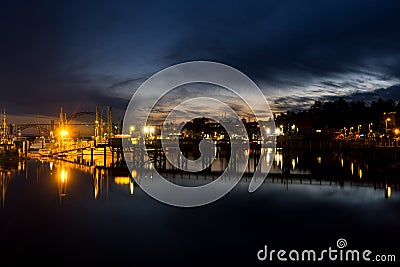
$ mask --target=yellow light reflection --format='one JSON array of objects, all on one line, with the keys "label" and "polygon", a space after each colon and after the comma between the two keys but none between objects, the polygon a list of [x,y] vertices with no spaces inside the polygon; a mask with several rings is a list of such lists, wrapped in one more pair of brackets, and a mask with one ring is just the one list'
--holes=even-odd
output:
[{"label": "yellow light reflection", "polygon": [[344,161],[345,160],[341,159],[341,166],[344,167]]},{"label": "yellow light reflection", "polygon": [[269,163],[270,163],[271,159],[271,155],[270,152],[267,152],[266,157],[266,162]]},{"label": "yellow light reflection", "polygon": [[351,163],[351,173],[353,176],[354,172],[354,165],[355,164]]},{"label": "yellow light reflection", "polygon": [[68,172],[66,170],[62,169],[61,172],[60,178],[60,182],[63,184],[67,182],[68,178]]},{"label": "yellow light reflection", "polygon": [[133,195],[134,193],[134,184],[131,180],[130,185],[130,194]]},{"label": "yellow light reflection", "polygon": [[120,185],[126,185],[130,184],[130,178],[128,177],[117,176],[113,178],[115,179],[114,180],[115,184]]},{"label": "yellow light reflection", "polygon": [[94,185],[94,198],[97,199],[99,192],[99,188],[98,181],[96,178]]},{"label": "yellow light reflection", "polygon": [[392,192],[390,191],[392,191],[390,186],[389,188],[388,186],[387,192],[389,193],[387,193],[389,198],[391,197]]},{"label": "yellow light reflection", "polygon": [[62,202],[63,196],[64,198],[67,194],[68,173],[68,171],[63,167],[61,167],[61,168],[57,177],[58,189],[60,203]]},{"label": "yellow light reflection", "polygon": [[296,161],[293,157],[292,162],[292,169],[294,170],[296,165]]},{"label": "yellow light reflection", "polygon": [[362,179],[362,169],[359,169],[359,178]]}]

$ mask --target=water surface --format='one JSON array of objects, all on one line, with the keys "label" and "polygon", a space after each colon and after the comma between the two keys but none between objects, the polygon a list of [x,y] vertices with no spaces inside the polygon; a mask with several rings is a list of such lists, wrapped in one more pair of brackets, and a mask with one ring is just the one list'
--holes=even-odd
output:
[{"label": "water surface", "polygon": [[[251,194],[247,192],[248,180],[243,179],[234,190],[218,201],[199,208],[178,208],[163,204],[146,195],[125,171],[108,171],[62,161],[30,159],[19,163],[14,170],[2,171],[2,205],[0,215],[1,264],[32,263],[61,265],[92,264],[132,265],[145,264],[158,264],[190,266],[199,265],[230,265],[237,263],[252,265],[266,265],[257,261],[256,252],[265,245],[279,249],[298,249],[303,248],[316,249],[335,245],[338,238],[346,238],[350,247],[367,249],[389,253],[398,254],[400,235],[399,227],[400,217],[399,208],[400,200],[396,183],[388,184],[384,178],[380,181],[368,179],[367,170],[360,179],[358,165],[353,161],[353,172],[350,160],[337,158],[328,164],[335,170],[336,179],[332,179],[332,175],[322,176],[327,167],[318,168],[328,158],[308,157],[309,165],[303,155],[286,161],[277,154],[271,172],[279,173],[285,167],[280,162],[289,162],[293,173],[304,174],[304,178],[279,178],[268,177],[260,189]],[[205,177],[199,176],[184,177],[177,176],[181,181],[195,183]],[[318,171],[318,175],[308,178],[306,174]]]}]

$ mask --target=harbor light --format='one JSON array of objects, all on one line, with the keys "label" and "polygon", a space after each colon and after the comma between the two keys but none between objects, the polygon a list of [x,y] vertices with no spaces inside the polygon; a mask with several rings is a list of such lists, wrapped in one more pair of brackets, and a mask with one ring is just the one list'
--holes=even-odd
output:
[{"label": "harbor light", "polygon": [[143,132],[146,134],[148,134],[148,133],[152,135],[155,131],[155,127],[151,126],[146,126],[143,128]]},{"label": "harbor light", "polygon": [[68,132],[66,130],[62,130],[61,132],[61,136],[64,137],[68,135]]},{"label": "harbor light", "polygon": [[60,180],[61,183],[66,183],[68,179],[68,174],[66,170],[62,169],[61,171]]},{"label": "harbor light", "polygon": [[392,119],[388,118],[385,120],[386,125],[385,123],[385,128],[387,134],[388,131],[388,122],[392,121],[390,120]]}]

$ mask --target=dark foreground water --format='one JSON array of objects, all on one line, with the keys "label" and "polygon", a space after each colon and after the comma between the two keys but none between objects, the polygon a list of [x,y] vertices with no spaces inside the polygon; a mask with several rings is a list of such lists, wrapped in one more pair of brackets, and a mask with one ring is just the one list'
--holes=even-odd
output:
[{"label": "dark foreground water", "polygon": [[[124,172],[108,173],[60,161],[41,161],[32,159],[27,162],[21,162],[16,170],[2,173],[1,191],[2,195],[2,205],[0,209],[0,266],[14,266],[21,263],[30,264],[42,264],[75,266],[85,264],[92,266],[107,264],[111,266],[229,266],[240,263],[244,266],[283,266],[278,260],[259,262],[256,253],[266,245],[271,249],[297,250],[306,249],[320,250],[337,247],[336,242],[340,237],[347,240],[347,248],[363,250],[370,249],[374,254],[396,255],[397,263],[386,262],[385,265],[395,266],[400,261],[400,200],[398,190],[379,183],[359,183],[359,172],[354,173],[355,179],[342,182],[327,180],[289,180],[268,178],[258,191],[251,194],[247,192],[248,183],[244,180],[230,193],[215,203],[196,208],[178,208],[163,204],[146,195]],[[288,266],[303,266],[305,262],[286,262]],[[337,264],[341,262],[324,260],[324,264]],[[273,168],[279,168],[279,157]],[[317,156],[316,162],[321,163]]]}]

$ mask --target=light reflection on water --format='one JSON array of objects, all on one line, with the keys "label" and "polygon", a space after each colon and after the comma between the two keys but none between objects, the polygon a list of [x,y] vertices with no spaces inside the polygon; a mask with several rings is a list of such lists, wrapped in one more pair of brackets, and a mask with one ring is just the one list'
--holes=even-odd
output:
[{"label": "light reflection on water", "polygon": [[[385,179],[387,177],[370,176],[369,171],[369,163],[355,158],[347,157],[342,154],[324,154],[318,153],[310,155],[299,153],[285,153],[281,150],[264,149],[260,157],[272,167],[264,184],[282,184],[287,189],[296,184],[309,185],[351,187],[355,186],[372,188],[376,190],[382,190],[385,194],[376,194],[388,198],[398,193],[398,181]],[[21,161],[12,166],[1,169],[1,189],[2,205],[5,205],[9,186],[15,176],[27,178],[34,172],[37,180],[39,176],[51,177],[56,180],[59,203],[69,196],[69,184],[72,180],[77,179],[84,174],[91,178],[92,190],[92,195],[95,200],[101,197],[108,199],[111,188],[123,188],[127,194],[134,195],[138,183],[151,181],[152,176],[134,169],[131,175],[126,169],[113,169],[79,164],[62,160],[46,159],[40,160],[32,159],[28,161]],[[189,186],[196,186],[208,183],[216,179],[220,173],[228,166],[228,160],[224,158],[217,158],[211,166],[210,173],[199,173],[190,175],[178,172],[165,175],[167,179],[177,184]],[[254,170],[257,163],[250,158],[246,170]],[[246,175],[240,182],[249,183],[251,175]],[[155,171],[153,165],[147,162],[146,169]],[[173,169],[171,165],[167,165],[167,169]],[[244,151],[251,155],[252,151]]]},{"label": "light reflection on water", "polygon": [[[224,255],[246,264],[254,263],[254,253],[264,244],[277,244],[288,249],[306,245],[310,248],[318,248],[318,244],[329,245],[340,237],[347,237],[352,246],[356,247],[357,243],[367,246],[377,245],[393,247],[400,236],[397,230],[400,217],[397,211],[400,200],[397,183],[390,183],[382,177],[373,178],[369,172],[372,168],[367,162],[339,155],[322,155],[286,154],[282,151],[270,152],[261,155],[272,164],[271,174],[256,193],[248,194],[247,187],[251,177],[244,177],[235,189],[219,201],[201,208],[191,209],[181,209],[164,205],[147,196],[134,181],[148,182],[152,177],[145,177],[134,171],[130,176],[126,170],[110,170],[56,160],[37,160],[21,161],[7,169],[3,167],[1,174],[3,205],[0,211],[0,241],[2,260],[14,263],[15,257],[8,256],[17,251],[30,260],[54,262],[53,258],[42,258],[43,250],[67,264],[72,264],[77,261],[89,264],[108,263],[116,265],[182,262],[182,266],[193,260],[201,253],[204,263],[224,261],[225,265],[235,263],[220,256]],[[204,182],[201,175],[188,177],[176,175],[175,182],[192,184]],[[391,234],[393,239],[388,240],[379,232],[370,229],[384,229]],[[153,257],[154,250],[159,251],[160,257]],[[135,251],[135,258],[126,257]]]}]

